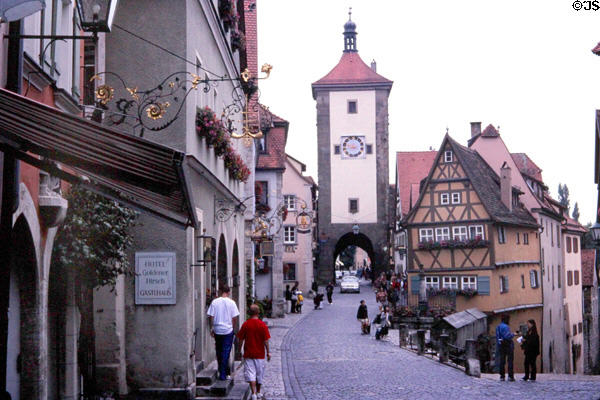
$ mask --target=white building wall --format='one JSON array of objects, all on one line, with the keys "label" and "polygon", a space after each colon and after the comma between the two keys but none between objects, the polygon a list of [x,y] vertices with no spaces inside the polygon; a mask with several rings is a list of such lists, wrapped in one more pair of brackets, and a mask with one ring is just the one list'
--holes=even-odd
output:
[{"label": "white building wall", "polygon": [[[376,134],[375,130],[376,126],[376,91],[370,91],[350,91],[330,92],[330,142],[332,146],[331,153],[331,223],[377,223],[377,201]],[[373,145],[373,154],[367,154],[363,157],[354,158],[343,158],[343,154],[334,154],[333,146],[341,144],[341,136],[356,136],[365,136],[365,144]],[[349,198],[355,198],[359,199],[358,213],[349,213]],[[348,100],[357,100],[357,114],[347,114]]]}]

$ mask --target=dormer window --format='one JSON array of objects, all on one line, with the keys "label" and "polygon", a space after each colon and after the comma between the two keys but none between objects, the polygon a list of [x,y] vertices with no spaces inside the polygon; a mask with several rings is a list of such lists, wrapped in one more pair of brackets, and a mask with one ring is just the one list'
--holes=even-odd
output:
[{"label": "dormer window", "polygon": [[451,150],[447,150],[449,151],[445,151],[444,156],[444,161],[445,163],[449,163],[453,162],[453,155]]}]

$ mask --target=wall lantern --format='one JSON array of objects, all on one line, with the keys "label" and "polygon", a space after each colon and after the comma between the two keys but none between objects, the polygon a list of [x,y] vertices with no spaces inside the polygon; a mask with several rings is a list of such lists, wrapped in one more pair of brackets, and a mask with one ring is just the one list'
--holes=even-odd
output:
[{"label": "wall lantern", "polygon": [[95,34],[98,32],[110,32],[117,4],[117,0],[77,0],[76,4],[82,30],[86,32],[92,32]]},{"label": "wall lantern", "polygon": [[600,224],[599,222],[595,222],[590,229],[592,236],[595,242],[598,244],[600,240]]},{"label": "wall lantern", "polygon": [[[79,16],[81,29],[85,32],[92,32],[93,36],[69,35],[5,35],[4,38],[23,39],[48,39],[53,41],[60,40],[71,40],[90,39],[97,40],[97,32],[110,32],[115,10],[117,6],[117,0],[76,0],[76,6]],[[42,8],[38,6],[38,11]],[[6,17],[10,18],[10,13]],[[3,7],[1,11],[5,12]],[[28,3],[22,1],[20,3]]]},{"label": "wall lantern", "polygon": [[3,0],[0,5],[0,23],[15,21],[24,18],[45,8],[45,0]]},{"label": "wall lantern", "polygon": [[191,266],[201,266],[205,267],[209,264],[215,262],[216,256],[216,241],[212,236],[207,236],[205,232],[201,235],[196,236],[196,258],[195,263]]},{"label": "wall lantern", "polygon": [[360,225],[356,224],[354,226],[353,224],[352,231],[354,235],[358,235],[360,230],[359,226]]}]

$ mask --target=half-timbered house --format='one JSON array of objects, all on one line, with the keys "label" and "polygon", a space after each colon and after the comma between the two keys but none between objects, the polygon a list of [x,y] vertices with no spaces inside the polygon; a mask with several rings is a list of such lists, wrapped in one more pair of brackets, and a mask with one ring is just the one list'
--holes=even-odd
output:
[{"label": "half-timbered house", "polygon": [[[540,255],[537,222],[519,200],[520,190],[512,186],[510,169],[506,164],[501,170],[501,176],[497,175],[478,153],[461,145],[446,134],[427,177],[420,184],[419,198],[409,212],[403,222],[407,232],[408,244],[408,272],[410,284],[410,296],[417,297],[421,278],[425,280],[430,308],[443,304],[444,311],[459,311],[475,307],[487,313],[491,334],[499,322],[500,315],[505,313],[511,316],[511,328],[515,330],[526,324],[527,319],[541,320],[542,306],[542,293],[540,287]],[[516,352],[515,368],[520,367],[521,352]],[[450,299],[440,303],[439,298]]]}]

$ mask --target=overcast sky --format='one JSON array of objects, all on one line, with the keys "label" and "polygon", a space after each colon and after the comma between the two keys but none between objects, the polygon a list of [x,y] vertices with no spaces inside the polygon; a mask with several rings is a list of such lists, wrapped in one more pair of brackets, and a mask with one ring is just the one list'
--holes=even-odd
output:
[{"label": "overcast sky", "polygon": [[308,173],[317,179],[316,112],[310,84],[329,72],[338,62],[343,50],[343,25],[348,19],[348,7],[353,6],[352,20],[357,24],[357,47],[363,60],[368,64],[375,58],[379,73],[394,82],[389,101],[390,180],[394,180],[395,152],[438,149],[448,126],[451,137],[465,145],[470,135],[470,121],[481,121],[483,127],[490,123],[500,127],[500,134],[511,152],[525,152],[542,168],[544,180],[555,198],[559,182],[566,183],[570,189],[571,211],[575,202],[579,203],[582,223],[595,220],[597,193],[593,180],[594,156],[594,110],[600,107],[600,58],[589,51],[600,41],[600,11],[574,11],[572,0],[540,1],[473,1],[323,0],[258,0],[259,63],[269,62],[274,68],[270,79],[261,82],[261,102],[269,106],[272,111],[290,122],[286,152],[307,164]]}]

